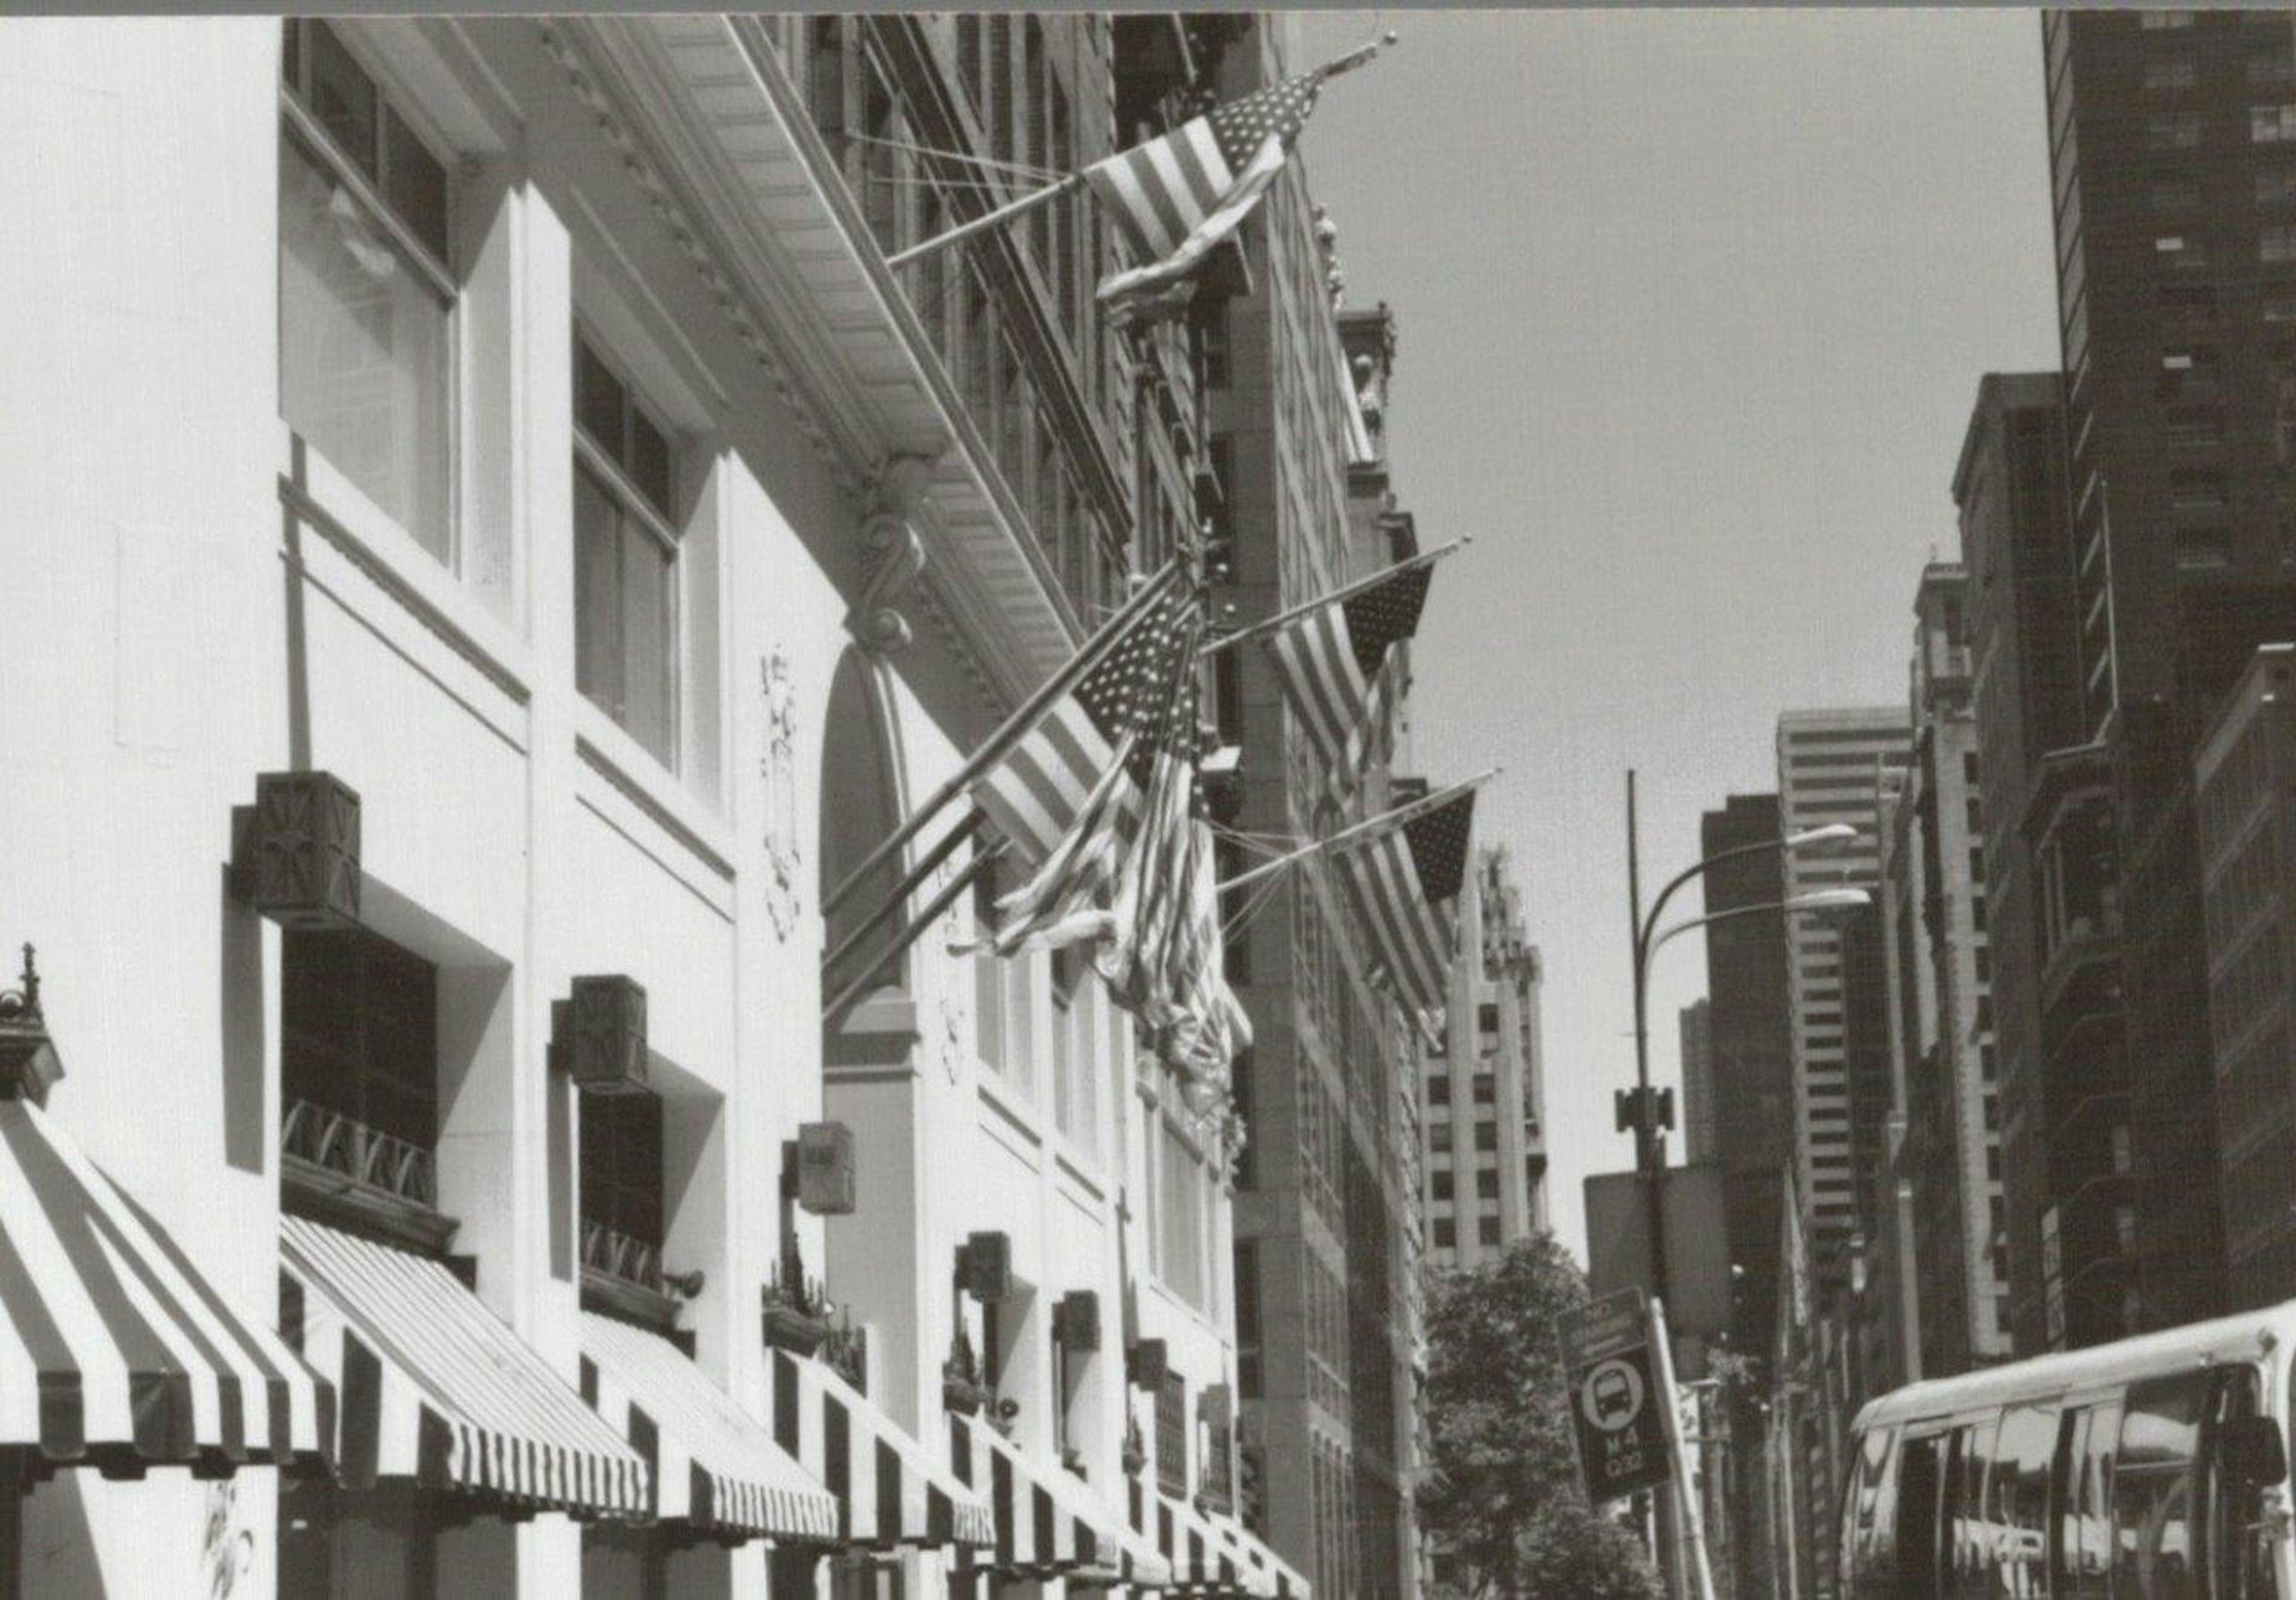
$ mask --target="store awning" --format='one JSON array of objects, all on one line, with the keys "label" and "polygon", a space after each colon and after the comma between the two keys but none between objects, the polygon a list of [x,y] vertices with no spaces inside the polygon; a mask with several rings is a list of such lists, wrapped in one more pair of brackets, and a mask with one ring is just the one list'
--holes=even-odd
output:
[{"label": "store awning", "polygon": [[37,1460],[133,1477],[152,1465],[184,1465],[218,1476],[244,1463],[320,1467],[332,1447],[334,1392],[275,1334],[235,1312],[161,1225],[89,1160],[36,1104],[14,1097],[0,1101],[0,1445],[28,1449]]},{"label": "store awning", "polygon": [[1269,1547],[1231,1517],[1213,1519],[1222,1537],[1234,1553],[1251,1592],[1278,1600],[1306,1600],[1312,1591],[1303,1576],[1282,1559]]},{"label": "store awning", "polygon": [[283,1327],[316,1367],[333,1379],[341,1396],[338,1459],[344,1481],[364,1487],[381,1478],[411,1478],[424,1486],[495,1496],[523,1506],[564,1510],[578,1515],[643,1517],[650,1503],[647,1465],[579,1396],[439,1261],[356,1237],[296,1216],[282,1218]]},{"label": "store awning", "polygon": [[768,1361],[773,1435],[776,1443],[824,1485],[839,1503],[838,1542],[842,1546],[993,1546],[995,1531],[988,1504],[931,1457],[922,1445],[824,1363],[775,1348]]},{"label": "store awning", "polygon": [[1218,1596],[1240,1596],[1250,1594],[1236,1554],[1213,1522],[1185,1502],[1154,1489],[1135,1477],[1128,1485],[1133,1528],[1148,1538],[1170,1568],[1169,1588],[1188,1594]]},{"label": "store awning", "polygon": [[1171,1577],[1170,1568],[1147,1539],[1126,1528],[1123,1518],[1062,1466],[1033,1460],[978,1416],[950,1413],[951,1454],[957,1479],[988,1499],[996,1532],[993,1550],[975,1562],[960,1555],[958,1577],[972,1570],[1016,1577],[1096,1573],[1106,1581],[1161,1588]]},{"label": "store awning", "polygon": [[581,1394],[647,1464],[652,1491],[652,1515],[716,1532],[762,1536],[787,1542],[828,1543],[838,1535],[838,1506],[827,1489],[774,1442],[772,1436],[670,1341],[644,1329],[587,1311],[581,1314]]}]

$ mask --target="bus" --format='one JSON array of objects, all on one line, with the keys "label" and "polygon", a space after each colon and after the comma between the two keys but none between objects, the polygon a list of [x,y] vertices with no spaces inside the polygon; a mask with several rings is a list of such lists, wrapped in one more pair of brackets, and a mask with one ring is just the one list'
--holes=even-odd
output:
[{"label": "bus", "polygon": [[1853,1422],[1838,1545],[1841,1596],[1879,1600],[2296,1600],[2287,1439],[2296,1363],[2296,1301],[2271,1309],[1907,1386],[1867,1403]]}]

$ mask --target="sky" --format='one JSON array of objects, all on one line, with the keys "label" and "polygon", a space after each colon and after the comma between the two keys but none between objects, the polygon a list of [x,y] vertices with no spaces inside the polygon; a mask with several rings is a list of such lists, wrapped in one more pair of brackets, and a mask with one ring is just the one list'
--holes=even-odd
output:
[{"label": "sky", "polygon": [[[1388,26],[1402,37],[1368,67],[1329,84],[1300,144],[1311,191],[1334,218],[1349,306],[1391,305],[1399,344],[1388,410],[1393,486],[1427,546],[1472,535],[1474,546],[1439,567],[1415,646],[1414,738],[1421,767],[1438,783],[1504,765],[1479,804],[1478,839],[1511,846],[1543,964],[1546,1096],[1553,1225],[1583,1257],[1582,1179],[1631,1165],[1630,1139],[1613,1131],[1611,1091],[1633,1083],[1624,774],[1637,768],[1645,887],[1696,859],[1700,815],[1728,793],[1775,790],[1774,724],[1784,708],[1902,702],[1922,564],[1959,556],[1951,480],[1980,375],[2057,364],[2039,23],[2034,11],[1630,11],[1303,13],[1293,20],[1306,59],[1325,60]],[[1655,1081],[1678,1083],[1678,1011],[1706,991],[1702,939],[1669,944],[1654,970],[1650,1012]]]}]

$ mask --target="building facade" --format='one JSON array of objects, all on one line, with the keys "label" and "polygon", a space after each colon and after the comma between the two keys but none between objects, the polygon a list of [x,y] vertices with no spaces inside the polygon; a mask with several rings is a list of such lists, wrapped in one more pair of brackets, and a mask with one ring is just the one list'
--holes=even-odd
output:
[{"label": "building facade", "polygon": [[[1885,1165],[1884,1128],[1889,1099],[1888,1018],[1878,912],[1871,907],[1836,915],[1793,917],[1785,928],[1794,1109],[1796,1179],[1822,1301],[1849,1284],[1851,1254],[1874,1237]],[[1789,710],[1778,719],[1776,751],[1782,826],[1787,835],[1822,825],[1846,824],[1859,836],[1831,849],[1791,852],[1782,865],[1785,898],[1839,886],[1878,890],[1882,774],[1909,760],[1909,726],[1904,707]]]},{"label": "building facade", "polygon": [[[1422,1563],[1409,1483],[1417,1458],[1424,1340],[1414,1325],[1419,1296],[1415,1100],[1419,1039],[1402,1011],[1369,978],[1365,955],[1329,863],[1314,857],[1269,887],[1229,948],[1231,982],[1250,1014],[1256,1043],[1236,1063],[1236,1099],[1251,1130],[1238,1174],[1234,1276],[1249,1522],[1326,1594],[1414,1596]],[[1208,514],[1232,554],[1232,581],[1214,592],[1239,623],[1274,614],[1417,551],[1415,529],[1388,484],[1384,425],[1395,358],[1395,324],[1382,310],[1340,322],[1333,227],[1311,201],[1306,163],[1295,158],[1264,201],[1241,291],[1203,323],[1211,460],[1223,493]],[[1225,739],[1242,752],[1237,829],[1259,837],[1304,838],[1330,820],[1324,775],[1259,652],[1224,652],[1215,693]],[[1291,68],[1289,23],[1254,28],[1224,51],[1216,78],[1223,99],[1277,81]],[[1371,815],[1389,804],[1396,782],[1380,770],[1349,801],[1349,815]]]},{"label": "building facade", "polygon": [[[2126,1063],[2114,945],[2096,906],[2080,939],[2065,939],[2054,896],[2068,890],[2075,902],[2095,893],[2092,879],[2112,866],[2086,842],[2081,807],[2058,805],[2076,791],[2043,787],[2050,752],[2072,750],[2081,740],[2072,545],[2065,483],[2062,382],[2056,373],[1988,374],[1980,382],[1953,479],[1967,591],[1987,931],[1998,1089],[2012,1342],[2020,1355],[2050,1347],[2051,1303],[2078,1308],[2069,1333],[2075,1343],[2111,1336],[2120,1318],[2119,1241],[2112,1230],[2058,1230],[2068,1201],[2112,1187],[2113,1128],[2126,1147]],[[2044,1219],[2056,1255],[2052,1275],[2044,1274]],[[2085,1285],[2067,1302],[2065,1283]]]},{"label": "building facade", "polygon": [[2296,1182],[2291,1182],[2296,1124],[2289,1079],[2291,861],[2296,858],[2284,797],[2295,775],[2296,645],[2261,647],[2232,690],[2195,759],[2195,778],[2204,882],[2217,1120],[2224,1154],[2223,1189],[2228,1277],[2234,1303],[2243,1308],[2275,1303],[2296,1294]]},{"label": "building facade", "polygon": [[1510,854],[1503,846],[1480,849],[1459,899],[1459,943],[1441,1051],[1428,1054],[1423,1085],[1425,1211],[1429,1220],[1428,1264],[1437,1269],[1478,1268],[1546,1226],[1538,948],[1529,941]]},{"label": "building facade", "polygon": [[2191,771],[2208,717],[2259,644],[2289,636],[2296,619],[2289,451],[2295,443],[2296,194],[2285,168],[2296,117],[2296,28],[2284,14],[2164,12],[2125,18],[2051,12],[2044,21],[2081,696],[2080,739],[2102,749],[2115,827],[2128,1061],[2127,1181],[2134,1238],[2121,1321],[2131,1326],[2170,1326],[2220,1309],[2226,1292],[2218,1184],[2195,1180],[2218,1169],[2200,875]]},{"label": "building facade", "polygon": [[1900,1299],[1898,1318],[1908,1377],[1945,1376],[2008,1354],[2008,1288],[1991,979],[1980,767],[1972,685],[1967,573],[1956,564],[1931,563],[1917,591],[1911,684],[1915,750],[1885,833],[1882,922],[1890,979],[1894,1113],[1892,1217]]},{"label": "building facade", "polygon": [[15,369],[46,415],[0,441],[9,542],[25,570],[0,731],[12,754],[0,905],[39,950],[46,1018],[67,1070],[45,1110],[181,1248],[169,1260],[285,1340],[339,1399],[338,1473],[291,1478],[230,1448],[129,1477],[62,1462],[10,1508],[1,1548],[24,1593],[944,1594],[1000,1567],[1052,1592],[1111,1579],[1304,1589],[1243,1526],[1233,1243],[1242,1121],[1144,1046],[1079,959],[965,956],[991,888],[959,811],[879,866],[869,856],[1218,497],[1201,320],[1117,337],[1090,306],[1114,248],[1082,204],[895,271],[887,258],[980,206],[975,184],[913,146],[1066,168],[1170,121],[1265,32],[1256,19],[690,16],[643,19],[0,24],[0,102],[28,112],[0,196],[26,242],[0,263]]}]

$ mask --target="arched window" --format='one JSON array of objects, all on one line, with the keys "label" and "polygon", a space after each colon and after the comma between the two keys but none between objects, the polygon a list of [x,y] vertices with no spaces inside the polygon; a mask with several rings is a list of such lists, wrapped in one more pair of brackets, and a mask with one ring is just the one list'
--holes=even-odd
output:
[{"label": "arched window", "polygon": [[[819,861],[821,904],[895,827],[904,813],[898,749],[880,668],[858,649],[848,649],[832,682],[823,745]],[[827,916],[825,953],[836,951],[883,906],[900,881],[903,854],[896,851],[871,871]],[[848,953],[824,971],[824,1004],[884,958],[901,920],[889,916]],[[875,974],[871,988],[906,989],[906,954]]]}]

